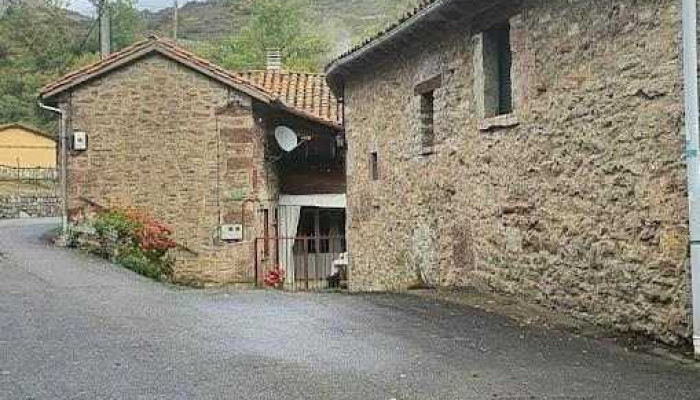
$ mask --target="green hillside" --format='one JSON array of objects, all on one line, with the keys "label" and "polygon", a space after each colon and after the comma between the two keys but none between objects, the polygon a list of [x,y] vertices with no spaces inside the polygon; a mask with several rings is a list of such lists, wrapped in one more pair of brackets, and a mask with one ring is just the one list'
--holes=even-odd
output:
[{"label": "green hillside", "polygon": [[[265,40],[280,47],[287,68],[306,71],[320,71],[326,62],[358,41],[390,23],[412,6],[418,0],[211,0],[204,2],[190,2],[179,7],[178,28],[179,43],[227,68],[236,69],[260,68],[264,64]],[[55,117],[38,108],[36,101],[39,88],[71,70],[98,60],[99,43],[97,21],[65,9],[65,0],[33,0],[29,2],[7,3],[0,14],[0,124],[22,122],[48,129],[55,128]],[[151,33],[171,36],[173,32],[173,8],[154,12],[138,11],[135,0],[110,0],[112,25],[112,49],[118,50]]]},{"label": "green hillside", "polygon": [[[334,52],[341,52],[355,42],[382,27],[390,23],[416,3],[416,0],[309,0],[310,8],[309,13],[320,29],[332,39]],[[180,7],[178,21],[178,36],[183,39],[193,41],[205,41],[214,40],[237,33],[245,24],[250,14],[252,0],[211,0],[206,2],[190,2]],[[167,8],[155,13],[143,12],[147,30],[165,35],[171,35],[173,31],[173,8]]]}]

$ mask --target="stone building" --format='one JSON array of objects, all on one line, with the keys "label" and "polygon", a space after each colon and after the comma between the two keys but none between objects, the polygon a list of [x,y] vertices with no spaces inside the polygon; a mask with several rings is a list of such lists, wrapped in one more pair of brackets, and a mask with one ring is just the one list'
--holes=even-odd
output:
[{"label": "stone building", "polygon": [[[280,260],[297,244],[269,243],[275,238],[295,234],[307,210],[344,215],[345,173],[339,108],[322,75],[300,74],[272,70],[237,73],[227,71],[191,54],[168,40],[152,37],[64,77],[40,90],[42,100],[59,106],[67,115],[69,141],[72,145],[67,159],[69,220],[78,221],[93,209],[136,208],[169,225],[179,246],[176,252],[175,280],[184,283],[209,284],[253,283],[261,280],[264,270],[287,261]],[[282,125],[303,140],[297,148],[284,152],[275,140],[275,131]],[[76,148],[74,139],[87,136],[87,149]]]},{"label": "stone building", "polygon": [[465,287],[508,294],[556,308],[604,326],[650,335],[671,343],[690,340],[687,183],[684,154],[682,80],[680,50],[680,3],[672,0],[591,0],[587,1],[499,0],[427,1],[396,24],[331,62],[326,76],[336,95],[343,98],[348,146],[348,233],[351,291],[403,290],[418,284]]}]

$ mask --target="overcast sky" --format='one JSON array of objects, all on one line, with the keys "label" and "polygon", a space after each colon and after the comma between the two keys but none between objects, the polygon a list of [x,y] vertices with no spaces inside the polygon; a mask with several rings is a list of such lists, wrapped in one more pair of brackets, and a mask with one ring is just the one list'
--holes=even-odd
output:
[{"label": "overcast sky", "polygon": [[[137,8],[142,9],[146,9],[154,11],[171,6],[173,4],[173,0],[139,0],[137,4]],[[69,0],[70,4],[68,7],[85,15],[95,15],[95,10],[91,3],[87,0]],[[179,0],[180,6],[192,0]]]}]

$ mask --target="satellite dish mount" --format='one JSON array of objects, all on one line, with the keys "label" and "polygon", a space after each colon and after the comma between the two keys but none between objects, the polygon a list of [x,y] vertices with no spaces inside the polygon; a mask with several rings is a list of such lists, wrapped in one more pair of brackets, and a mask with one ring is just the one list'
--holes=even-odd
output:
[{"label": "satellite dish mount", "polygon": [[284,151],[288,153],[293,151],[299,147],[303,142],[310,140],[309,138],[299,138],[296,132],[290,128],[285,126],[278,126],[275,130],[275,138],[280,148]]}]

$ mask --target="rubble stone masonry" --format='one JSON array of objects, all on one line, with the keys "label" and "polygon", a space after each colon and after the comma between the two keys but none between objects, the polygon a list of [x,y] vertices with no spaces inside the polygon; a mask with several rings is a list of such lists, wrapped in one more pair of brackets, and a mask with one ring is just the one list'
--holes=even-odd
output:
[{"label": "rubble stone masonry", "polygon": [[19,194],[15,195],[0,195],[0,219],[31,217],[57,217],[61,215],[61,202],[59,196],[47,194],[38,194],[34,195],[28,194]]},{"label": "rubble stone masonry", "polygon": [[[688,271],[688,224],[684,148],[680,43],[680,2],[669,0],[532,1],[528,1],[511,19],[515,112],[504,125],[516,126],[484,130],[492,125],[478,117],[474,62],[479,40],[477,28],[455,24],[436,38],[413,42],[382,65],[370,65],[346,80],[346,115],[349,146],[349,244],[352,260],[349,283],[353,291],[403,290],[419,282],[496,291],[553,307],[607,327],[650,335],[673,344],[690,338]],[[430,153],[420,150],[420,100],[414,92],[417,84],[441,73],[442,85],[435,93],[435,145]],[[377,151],[380,180],[370,180],[370,153]]]},{"label": "rubble stone masonry", "polygon": [[[62,106],[69,111],[71,130],[87,132],[89,141],[87,152],[73,152],[69,158],[69,209],[73,219],[79,218],[86,204],[94,203],[102,207],[136,207],[173,228],[175,240],[183,247],[174,253],[176,258],[175,281],[194,284],[253,283],[253,239],[261,228],[256,225],[255,207],[262,203],[244,202],[250,199],[269,199],[264,170],[262,136],[253,116],[251,99],[175,62],[160,56],[152,55],[79,87],[62,100]],[[234,245],[217,241],[217,228],[220,224],[245,223],[246,241]],[[222,110],[230,100],[235,100],[236,106]]]}]

